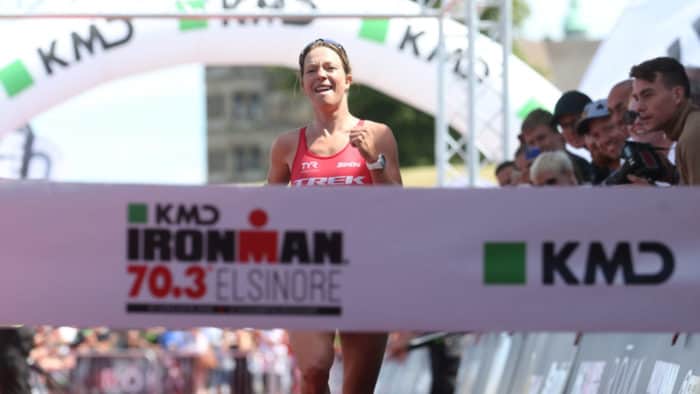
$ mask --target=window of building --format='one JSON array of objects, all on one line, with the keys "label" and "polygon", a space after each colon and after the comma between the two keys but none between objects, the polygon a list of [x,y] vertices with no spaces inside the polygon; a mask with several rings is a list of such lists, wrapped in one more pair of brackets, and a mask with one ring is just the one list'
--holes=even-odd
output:
[{"label": "window of building", "polygon": [[232,115],[234,120],[254,121],[258,121],[262,119],[262,98],[258,92],[236,92],[232,94]]},{"label": "window of building", "polygon": [[223,173],[226,169],[226,151],[210,151],[208,155],[208,165],[210,173]]},{"label": "window of building", "polygon": [[207,97],[207,103],[206,101],[207,109],[207,116],[210,118],[221,118],[224,114],[224,99],[222,95],[218,94],[209,94]]},{"label": "window of building", "polygon": [[254,145],[250,145],[246,146],[237,146],[233,148],[234,164],[234,171],[245,172],[245,171],[258,170],[262,169],[262,152],[260,146]]},{"label": "window of building", "polygon": [[249,95],[248,110],[248,116],[250,120],[258,121],[262,119],[262,101],[259,93],[255,92]]}]

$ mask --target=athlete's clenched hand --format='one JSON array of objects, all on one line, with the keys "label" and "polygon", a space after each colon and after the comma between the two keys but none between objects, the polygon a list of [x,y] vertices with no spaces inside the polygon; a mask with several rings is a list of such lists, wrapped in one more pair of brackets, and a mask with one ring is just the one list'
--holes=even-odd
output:
[{"label": "athlete's clenched hand", "polygon": [[358,126],[350,130],[349,136],[351,145],[358,149],[358,150],[367,163],[373,163],[377,161],[379,157],[379,152],[377,152],[375,141],[375,133],[363,126]]}]

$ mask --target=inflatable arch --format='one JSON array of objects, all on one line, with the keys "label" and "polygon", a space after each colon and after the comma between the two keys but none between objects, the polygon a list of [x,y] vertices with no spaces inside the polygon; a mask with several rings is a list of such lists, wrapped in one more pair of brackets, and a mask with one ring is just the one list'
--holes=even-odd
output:
[{"label": "inflatable arch", "polygon": [[[700,1],[672,0],[665,1],[641,0],[632,3],[626,8],[609,37],[601,44],[583,78],[579,89],[595,98],[604,98],[615,83],[628,78],[631,67],[645,60],[660,56],[672,56],[688,67],[696,68],[700,67]],[[699,79],[697,71],[691,78]],[[629,45],[632,41],[636,45]]]},{"label": "inflatable arch", "polygon": [[[200,19],[92,19],[13,22],[3,27],[5,37],[13,37],[14,44],[6,45],[0,56],[0,130],[10,130],[23,124],[41,112],[100,83],[134,74],[180,64],[201,63],[212,65],[278,65],[296,68],[300,49],[314,38],[326,37],[342,43],[348,52],[353,66],[355,81],[373,87],[428,113],[436,112],[436,51],[438,39],[438,21],[434,18],[365,19],[311,18],[305,20],[270,18],[244,20]],[[501,101],[501,46],[480,35],[477,39],[477,57],[475,66],[478,76],[476,112],[478,149],[491,160],[502,160]],[[450,20],[444,24],[448,60],[446,113],[448,122],[461,133],[466,131],[467,38],[464,26]],[[509,90],[512,109],[511,118],[514,128],[527,111],[537,106],[552,108],[559,95],[556,88],[524,63],[513,56],[511,63],[511,86]],[[391,13],[417,10],[418,5],[408,0],[353,0],[354,9]],[[333,0],[299,0],[295,2],[275,2],[277,7],[294,7],[290,12],[334,11],[340,2]],[[266,1],[222,0],[221,4],[206,3],[207,11],[238,12],[247,7],[267,7]],[[204,1],[173,1],[176,10],[190,12]],[[517,147],[515,130],[511,130],[511,150]]]}]

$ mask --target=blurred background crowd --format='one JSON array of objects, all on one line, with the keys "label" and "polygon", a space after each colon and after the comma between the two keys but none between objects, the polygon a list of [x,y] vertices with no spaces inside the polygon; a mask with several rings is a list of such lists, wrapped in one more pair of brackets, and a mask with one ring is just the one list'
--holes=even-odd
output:
[{"label": "blurred background crowd", "polygon": [[33,345],[29,353],[30,377],[33,392],[40,393],[110,392],[177,393],[287,393],[294,391],[293,365],[286,332],[282,330],[223,329],[210,327],[184,330],[167,330],[161,327],[142,330],[121,330],[102,327],[79,329],[72,327],[59,327],[41,326],[28,333],[32,338]]}]

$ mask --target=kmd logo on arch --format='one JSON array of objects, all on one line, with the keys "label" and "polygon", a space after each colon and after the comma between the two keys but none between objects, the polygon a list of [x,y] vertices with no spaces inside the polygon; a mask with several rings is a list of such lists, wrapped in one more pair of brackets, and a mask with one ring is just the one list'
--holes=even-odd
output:
[{"label": "kmd logo on arch", "polygon": [[[536,261],[527,261],[527,248],[535,245],[522,242],[486,242],[483,247],[483,284],[488,285],[525,285],[529,282],[547,285],[563,284],[576,286],[602,284],[613,285],[618,277],[622,278],[621,283],[625,285],[659,285],[669,280],[674,273],[675,265],[674,255],[668,246],[656,241],[604,243],[600,242],[553,242],[549,241],[536,246],[540,252]],[[641,273],[636,269],[635,260],[645,255],[660,262],[658,271],[650,273]],[[541,264],[541,278],[535,278],[532,274],[528,276],[528,267],[532,268],[533,264]],[[574,267],[584,266],[583,272],[578,274]]]}]

